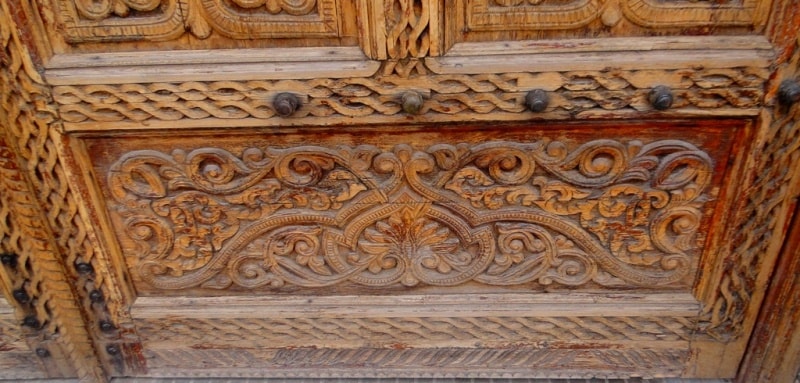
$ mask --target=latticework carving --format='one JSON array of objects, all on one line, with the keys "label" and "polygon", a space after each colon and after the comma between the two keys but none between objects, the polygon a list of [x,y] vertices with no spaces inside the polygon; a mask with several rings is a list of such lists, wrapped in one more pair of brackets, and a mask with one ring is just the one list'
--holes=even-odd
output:
[{"label": "latticework carving", "polygon": [[485,345],[526,344],[548,341],[591,341],[602,340],[625,341],[688,341],[694,328],[693,318],[675,317],[490,317],[390,318],[203,318],[180,319],[176,318],[137,319],[135,323],[139,334],[145,338],[165,342],[222,346],[231,345],[254,347],[312,347],[319,344],[381,347],[402,344],[410,347],[455,341],[466,342],[480,342]]},{"label": "latticework carving", "polygon": [[384,0],[384,7],[386,14],[387,35],[386,40],[388,57],[395,60],[410,57],[420,58],[426,56],[429,52],[431,43],[429,29],[429,24],[431,18],[429,0]]},{"label": "latticework carving", "polygon": [[[792,206],[791,199],[797,197],[798,189],[790,184],[798,175],[800,159],[800,107],[796,104],[788,108],[781,105],[774,106],[772,116],[765,119],[762,123],[764,127],[755,146],[750,162],[752,167],[746,179],[747,183],[742,186],[746,196],[736,208],[731,225],[737,229],[726,249],[731,259],[723,263],[724,268],[719,281],[704,306],[705,321],[704,328],[709,334],[725,340],[743,335],[743,324],[749,311],[753,310],[751,298],[758,288],[756,284],[760,274],[765,272],[764,261],[778,252],[784,235],[783,222]],[[796,50],[785,71],[786,78],[796,78],[800,73],[800,48]]]},{"label": "latticework carving", "polygon": [[[1,155],[3,203],[11,214],[10,224],[4,225],[4,250],[17,255],[16,267],[7,267],[15,277],[13,288],[25,288],[29,297],[21,309],[29,308],[36,327],[41,327],[41,336],[58,343],[63,350],[57,354],[68,359],[80,378],[101,379],[105,373],[101,368],[92,343],[94,332],[88,331],[84,324],[108,321],[116,325],[123,310],[118,285],[107,278],[107,264],[96,256],[96,249],[90,240],[86,222],[78,213],[78,202],[69,185],[63,162],[59,155],[60,121],[48,87],[44,83],[33,63],[27,47],[20,41],[20,29],[10,16],[14,14],[3,1],[1,29],[3,66],[0,75],[4,91],[0,100]],[[96,289],[103,297],[112,298],[100,303],[90,303],[89,294]],[[88,264],[88,272],[78,273],[78,264]]]},{"label": "latticework carving", "polygon": [[[431,91],[430,101],[426,100],[420,112],[424,115],[464,116],[512,113],[522,120],[531,117],[523,101],[530,86],[546,83],[552,90],[549,112],[575,116],[592,111],[645,111],[653,109],[647,100],[651,78],[663,78],[674,90],[673,110],[706,110],[718,113],[725,109],[747,109],[759,107],[763,96],[762,86],[768,75],[767,69],[749,68],[731,69],[696,69],[597,72],[590,71],[461,75],[430,75],[414,78],[413,88]],[[287,89],[308,96],[308,100],[292,117],[359,117],[363,122],[384,121],[386,116],[404,119],[398,89],[411,85],[406,73],[366,78],[257,81],[230,81],[107,85],[56,86],[54,95],[64,121],[72,123],[173,121],[184,119],[218,118],[227,120],[253,118],[267,120],[277,117],[270,104],[273,93]],[[407,72],[418,70],[421,62],[410,62]],[[395,73],[396,66],[405,64],[394,64],[389,73]]]},{"label": "latticework carving", "polygon": [[[161,376],[211,376],[221,368],[229,368],[237,376],[338,376],[443,377],[576,377],[587,378],[591,377],[674,376],[681,372],[689,355],[688,351],[671,349],[656,350],[536,349],[521,347],[511,347],[504,349],[441,348],[435,349],[393,349],[389,348],[357,349],[233,349],[197,349],[193,350],[151,349],[144,351],[148,359]],[[184,366],[197,366],[198,359],[203,361],[202,367],[189,369]]]},{"label": "latticework carving", "polygon": [[545,139],[526,143],[500,141],[477,144],[436,144],[420,150],[402,144],[386,150],[373,146],[344,147],[247,148],[240,156],[219,148],[201,148],[188,152],[177,150],[167,154],[151,150],[129,151],[108,169],[108,186],[118,234],[136,278],[156,289],[281,287],[285,286],[322,287],[346,283],[373,287],[429,285],[445,287],[472,282],[493,286],[533,285],[584,285],[590,282],[604,286],[683,287],[696,260],[701,222],[715,165],[709,155],[688,142],[669,140],[651,142],[598,140],[573,144]]}]

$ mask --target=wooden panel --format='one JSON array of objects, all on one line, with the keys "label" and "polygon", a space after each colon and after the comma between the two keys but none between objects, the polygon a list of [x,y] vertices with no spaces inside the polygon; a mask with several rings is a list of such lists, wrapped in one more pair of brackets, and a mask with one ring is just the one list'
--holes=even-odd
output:
[{"label": "wooden panel", "polygon": [[413,286],[436,291],[435,286],[481,291],[512,289],[612,288],[689,289],[711,212],[732,143],[730,122],[711,129],[690,124],[673,127],[697,135],[680,141],[655,133],[663,123],[626,125],[625,130],[565,126],[557,133],[534,129],[503,127],[500,133],[468,128],[406,133],[380,129],[314,135],[310,146],[306,134],[286,134],[213,136],[214,147],[203,144],[209,140],[132,138],[92,140],[89,145],[123,252],[139,294],[197,291],[206,294],[264,289],[293,292],[369,292],[404,291]]},{"label": "wooden panel", "polygon": [[123,0],[116,1],[66,0],[48,0],[44,6],[52,9],[55,16],[53,24],[47,26],[56,45],[56,53],[99,52],[127,50],[159,50],[225,48],[304,46],[358,46],[355,3],[351,0]]},{"label": "wooden panel", "polygon": [[596,0],[455,0],[454,5],[455,9],[444,18],[445,24],[447,47],[462,42],[580,38],[588,37],[599,38],[634,36],[696,35],[747,35],[764,31],[771,0],[734,0],[721,2],[678,0],[667,1],[637,0],[600,1]]},{"label": "wooden panel", "polygon": [[[600,124],[515,125],[381,128],[247,130],[164,135],[158,132],[92,133],[81,140],[109,218],[108,227],[126,262],[113,267],[126,269],[138,296],[129,315],[141,342],[141,352],[151,376],[211,376],[230,373],[232,365],[241,376],[306,376],[321,368],[339,376],[506,376],[596,375],[614,377],[679,375],[691,358],[701,308],[691,292],[699,262],[716,212],[726,205],[719,203],[731,152],[742,140],[747,125],[735,120],[674,122],[659,121]],[[189,369],[182,367],[189,359],[203,361]]]}]

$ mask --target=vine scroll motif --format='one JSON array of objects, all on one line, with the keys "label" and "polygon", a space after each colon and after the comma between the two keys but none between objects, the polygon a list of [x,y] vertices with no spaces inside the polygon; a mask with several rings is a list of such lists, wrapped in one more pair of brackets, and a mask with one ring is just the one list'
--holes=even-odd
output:
[{"label": "vine scroll motif", "polygon": [[438,144],[421,151],[402,144],[386,151],[374,146],[338,147],[248,148],[239,156],[220,148],[204,148],[167,154],[150,150],[130,151],[111,167],[108,182],[118,225],[134,272],[145,283],[158,289],[281,287],[285,286],[320,287],[344,283],[368,286],[452,286],[470,282],[499,286],[554,283],[577,286],[592,282],[606,286],[683,286],[690,270],[713,166],[708,154],[690,144],[673,139],[649,143],[602,140],[590,141],[572,150],[563,142],[543,140],[530,143]]}]

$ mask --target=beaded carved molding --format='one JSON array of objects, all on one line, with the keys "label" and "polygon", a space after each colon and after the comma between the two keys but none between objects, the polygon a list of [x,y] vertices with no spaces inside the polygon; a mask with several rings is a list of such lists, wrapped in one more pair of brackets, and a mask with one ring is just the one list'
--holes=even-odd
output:
[{"label": "beaded carved molding", "polygon": [[714,161],[705,151],[686,141],[668,140],[641,141],[604,139],[579,143],[543,139],[527,142],[496,141],[477,144],[438,144],[417,148],[401,144],[382,148],[372,145],[338,146],[250,147],[234,152],[216,146],[174,151],[136,150],[125,153],[108,170],[107,185],[116,232],[140,291],[202,288],[221,289],[346,286],[392,287],[477,285],[500,286],[587,285],[613,287],[685,288],[690,282],[704,234],[699,232],[708,200],[714,198],[709,186],[715,171]]}]

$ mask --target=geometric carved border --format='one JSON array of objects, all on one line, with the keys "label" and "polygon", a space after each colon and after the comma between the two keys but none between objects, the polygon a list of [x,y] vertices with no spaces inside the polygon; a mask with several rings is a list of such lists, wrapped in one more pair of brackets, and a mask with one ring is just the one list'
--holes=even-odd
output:
[{"label": "geometric carved border", "polygon": [[[797,181],[800,169],[800,106],[796,103],[791,106],[777,104],[761,116],[760,129],[752,151],[747,157],[747,172],[740,187],[747,192],[745,198],[738,199],[731,210],[731,218],[728,225],[734,229],[724,237],[723,259],[722,268],[708,271],[703,280],[711,282],[708,286],[702,286],[700,292],[704,306],[702,330],[723,340],[731,340],[746,334],[755,317],[758,306],[754,304],[763,297],[764,289],[785,235],[786,218],[792,211],[792,200],[798,196]],[[782,80],[800,80],[800,40],[796,40],[793,55],[781,69],[773,84],[779,84]]]},{"label": "geometric carved border", "polygon": [[545,342],[630,341],[689,341],[695,328],[693,317],[589,317],[575,316],[553,317],[377,317],[336,317],[328,318],[158,318],[136,319],[135,324],[139,335],[153,343],[163,344],[178,343],[190,348],[200,344],[210,347],[238,346],[243,347],[334,347],[419,347],[450,344],[471,345],[478,343],[486,347],[502,347],[509,344],[528,345]]},{"label": "geometric carved border", "polygon": [[[703,114],[752,113],[762,104],[763,86],[770,72],[766,69],[741,67],[725,69],[636,70],[500,73],[496,74],[428,74],[420,62],[411,67],[412,73],[396,73],[403,69],[393,66],[390,73],[378,73],[370,78],[285,80],[224,81],[103,85],[67,85],[54,87],[54,96],[68,130],[116,128],[122,123],[132,123],[144,128],[159,121],[185,123],[192,120],[211,119],[227,120],[226,125],[255,118],[262,124],[309,123],[318,119],[359,118],[362,123],[394,121],[408,121],[399,100],[404,90],[416,90],[429,95],[418,114],[423,118],[442,120],[476,118],[495,118],[502,115],[504,119],[526,120],[534,116],[524,104],[527,90],[541,88],[551,91],[550,105],[542,116],[560,119],[581,116],[605,116],[609,113],[638,113],[652,111],[646,97],[656,80],[673,88],[675,99],[671,111]],[[280,118],[271,107],[271,99],[276,93],[287,89],[308,98],[290,118]]]},{"label": "geometric carved border", "polygon": [[[318,376],[397,377],[484,377],[522,378],[541,377],[572,377],[576,378],[605,377],[611,378],[679,376],[690,356],[688,351],[680,349],[648,350],[544,349],[513,347],[505,349],[440,348],[436,349],[371,348],[353,349],[199,349],[194,350],[148,349],[144,351],[156,376],[214,376],[222,371],[242,377],[314,377]],[[186,369],[186,366],[196,366],[198,360],[203,360],[203,368]]]}]

